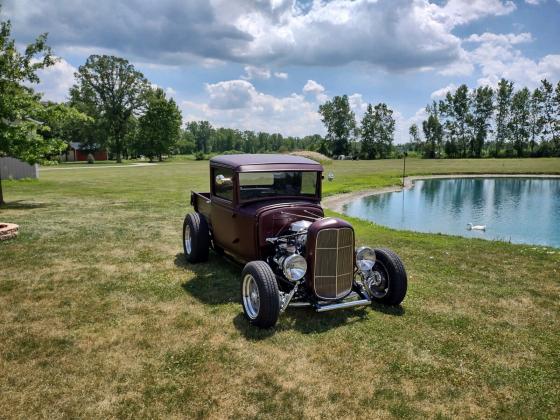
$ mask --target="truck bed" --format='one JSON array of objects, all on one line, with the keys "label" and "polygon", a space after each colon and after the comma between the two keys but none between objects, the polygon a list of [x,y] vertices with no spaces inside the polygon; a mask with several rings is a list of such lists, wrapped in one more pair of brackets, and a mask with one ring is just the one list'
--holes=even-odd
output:
[{"label": "truck bed", "polygon": [[207,192],[202,193],[191,191],[191,205],[193,206],[194,210],[201,214],[209,221],[210,215],[210,193],[205,193]]}]

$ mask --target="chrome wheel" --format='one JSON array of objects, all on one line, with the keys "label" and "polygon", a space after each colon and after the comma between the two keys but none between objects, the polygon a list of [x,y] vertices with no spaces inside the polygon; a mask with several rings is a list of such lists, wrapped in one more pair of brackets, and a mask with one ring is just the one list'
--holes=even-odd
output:
[{"label": "chrome wheel", "polygon": [[247,316],[251,319],[255,319],[258,315],[260,307],[260,297],[257,282],[251,274],[246,274],[243,279],[242,293],[243,303]]},{"label": "chrome wheel", "polygon": [[389,277],[387,272],[383,264],[378,261],[375,266],[370,276],[366,279],[366,284],[372,296],[378,299],[382,298],[386,296],[389,290]]},{"label": "chrome wheel", "polygon": [[192,242],[190,226],[187,224],[186,223],[184,234],[184,238],[185,248],[187,252],[187,254],[191,254],[192,250]]}]

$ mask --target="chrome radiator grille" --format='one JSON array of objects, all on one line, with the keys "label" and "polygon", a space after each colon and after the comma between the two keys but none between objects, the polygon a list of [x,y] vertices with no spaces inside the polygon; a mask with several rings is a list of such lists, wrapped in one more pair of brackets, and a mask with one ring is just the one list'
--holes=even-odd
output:
[{"label": "chrome radiator grille", "polygon": [[321,298],[328,299],[334,299],[342,297],[350,291],[353,279],[354,261],[353,249],[354,245],[354,237],[353,230],[348,228],[342,228],[338,229],[326,229],[319,231],[316,241],[316,245],[314,269],[314,286],[316,295]]}]

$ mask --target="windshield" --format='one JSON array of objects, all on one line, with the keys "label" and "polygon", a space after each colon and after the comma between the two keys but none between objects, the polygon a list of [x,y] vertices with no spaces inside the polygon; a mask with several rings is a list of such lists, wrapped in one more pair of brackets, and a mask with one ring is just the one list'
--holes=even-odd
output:
[{"label": "windshield", "polygon": [[317,194],[317,186],[318,172],[294,172],[243,172],[239,174],[240,196],[240,201],[247,201],[262,198],[269,198],[277,196],[294,196],[315,197]]}]

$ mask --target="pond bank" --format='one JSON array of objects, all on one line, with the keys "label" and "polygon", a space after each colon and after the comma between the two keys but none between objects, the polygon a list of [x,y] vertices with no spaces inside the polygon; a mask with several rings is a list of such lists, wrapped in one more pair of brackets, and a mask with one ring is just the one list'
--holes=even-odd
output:
[{"label": "pond bank", "polygon": [[400,191],[404,189],[409,189],[413,187],[416,180],[437,179],[472,178],[560,178],[560,175],[554,174],[450,174],[446,175],[422,175],[405,177],[404,186],[400,185],[396,185],[351,192],[325,197],[322,201],[322,206],[336,212],[342,213],[344,205],[348,203],[362,198],[368,196]]}]

